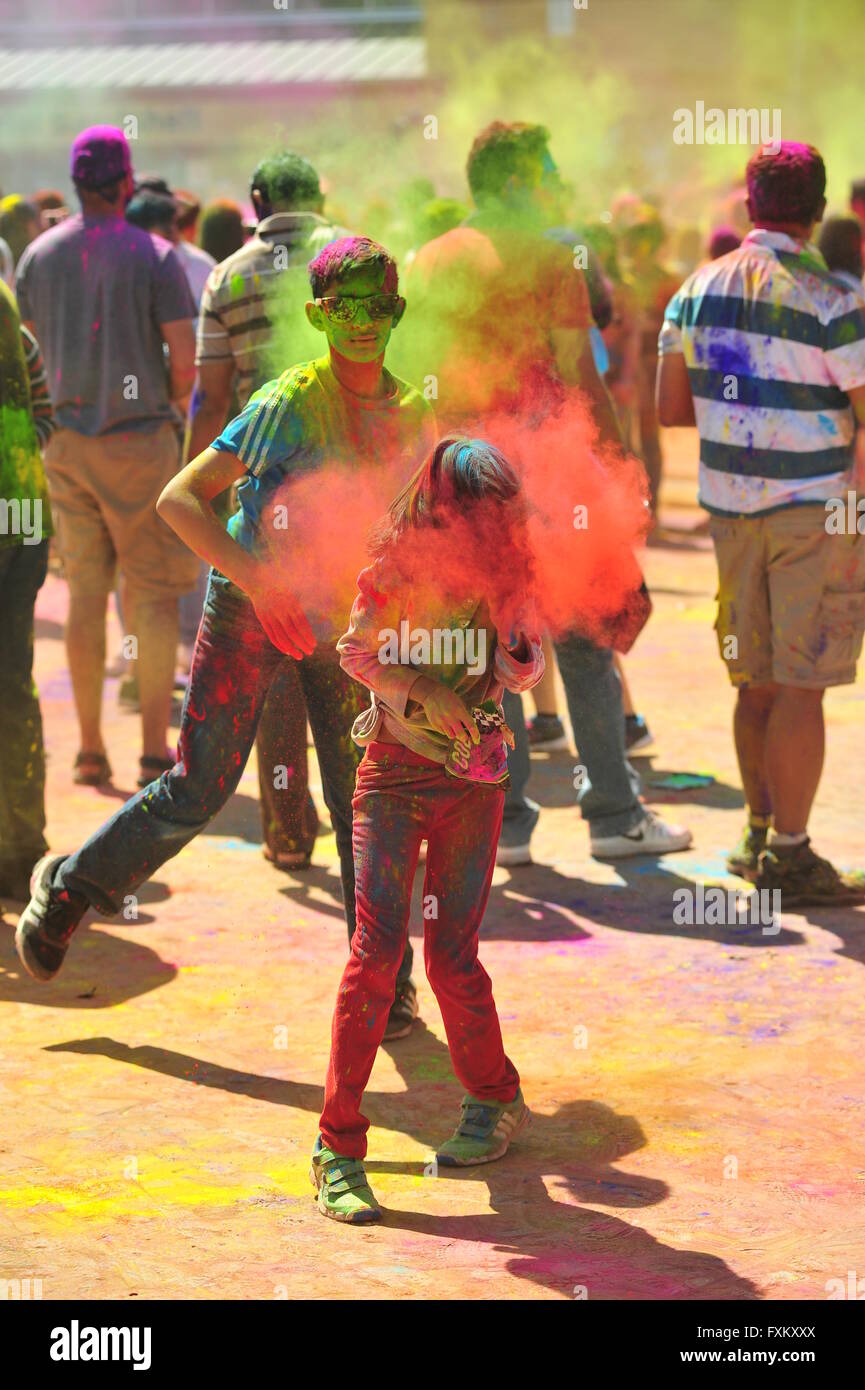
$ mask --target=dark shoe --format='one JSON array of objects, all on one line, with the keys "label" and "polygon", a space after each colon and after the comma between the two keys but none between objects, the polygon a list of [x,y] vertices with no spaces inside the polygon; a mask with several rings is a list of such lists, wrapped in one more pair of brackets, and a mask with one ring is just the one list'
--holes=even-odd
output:
[{"label": "dark shoe", "polygon": [[165,772],[169,772],[175,765],[175,760],[171,758],[162,758],[154,756],[142,756],[139,761],[140,772],[137,781],[138,787],[143,789],[159,778]]},{"label": "dark shoe", "polygon": [[569,743],[565,729],[560,718],[556,715],[538,714],[527,726],[527,735],[530,746],[535,749],[543,749],[550,751],[568,749]]},{"label": "dark shoe", "polygon": [[418,1007],[415,983],[410,978],[402,982],[397,982],[395,998],[390,1010],[388,1020],[384,1034],[384,1041],[392,1041],[407,1036],[411,1031],[418,1014]]},{"label": "dark shoe", "polygon": [[61,967],[72,935],[89,906],[86,899],[53,888],[52,883],[57,870],[65,859],[64,855],[46,855],[35,866],[31,883],[32,896],[17,924],[15,943],[18,956],[28,973],[37,980],[46,981],[54,977]]},{"label": "dark shoe", "polygon": [[766,848],[768,832],[768,827],[754,826],[747,823],[738,842],[726,859],[726,866],[731,873],[753,882],[757,873],[759,856]]},{"label": "dark shoe", "polygon": [[650,730],[644,718],[640,714],[625,715],[625,741],[626,753],[633,753],[642,751],[653,745],[654,740]]},{"label": "dark shoe", "polygon": [[98,786],[110,784],[112,776],[112,770],[105,754],[81,751],[76,756],[73,774],[73,780],[77,785]]},{"label": "dark shoe", "polygon": [[265,844],[262,848],[263,857],[276,868],[285,872],[292,872],[303,871],[311,867],[312,857],[311,853],[300,851],[274,851]]},{"label": "dark shoe", "polygon": [[807,841],[792,848],[775,847],[765,849],[759,856],[758,869],[753,881],[758,890],[780,890],[782,910],[798,906],[833,906],[865,903],[865,874],[858,872],[846,874],[839,873],[830,862],[817,856]]}]

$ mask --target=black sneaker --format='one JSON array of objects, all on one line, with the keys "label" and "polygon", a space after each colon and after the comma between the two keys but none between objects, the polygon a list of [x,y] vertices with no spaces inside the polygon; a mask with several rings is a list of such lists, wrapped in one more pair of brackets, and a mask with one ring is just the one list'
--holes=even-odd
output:
[{"label": "black sneaker", "polygon": [[569,743],[564,726],[558,715],[538,714],[527,726],[527,735],[530,748],[552,751],[568,749]]},{"label": "black sneaker", "polygon": [[626,753],[633,753],[642,751],[653,745],[654,740],[650,730],[643,716],[637,714],[625,715],[625,739]]},{"label": "black sneaker", "polygon": [[18,922],[15,938],[16,949],[21,962],[30,975],[39,981],[48,981],[57,974],[62,964],[72,935],[89,906],[86,899],[52,887],[54,875],[66,856],[60,855],[46,855],[35,865],[31,882],[31,898]]},{"label": "black sneaker", "polygon": [[394,1002],[391,1007],[384,1035],[384,1041],[391,1041],[405,1037],[409,1034],[418,1015],[418,1007],[415,983],[410,978],[397,984]]},{"label": "black sneaker", "polygon": [[767,845],[768,827],[751,825],[747,823],[737,844],[727,857],[726,864],[728,871],[752,882],[757,874],[759,857]]}]

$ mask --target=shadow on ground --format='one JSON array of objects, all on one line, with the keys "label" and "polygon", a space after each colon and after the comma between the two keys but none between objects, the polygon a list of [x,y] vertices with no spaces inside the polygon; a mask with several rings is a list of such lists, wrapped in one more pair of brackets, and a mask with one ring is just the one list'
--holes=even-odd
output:
[{"label": "shadow on ground", "polygon": [[[683,808],[692,805],[721,809],[742,809],[745,804],[741,788],[718,780],[705,787],[674,789],[651,786],[652,781],[689,771],[680,767],[674,768],[653,767],[651,755],[635,754],[629,759],[641,779],[643,799],[649,804]],[[532,752],[531,777],[526,793],[543,808],[573,809],[575,835],[580,834],[580,818],[574,785],[574,768],[579,765],[579,755],[566,750]]]},{"label": "shadow on ground", "polygon": [[[627,1155],[644,1147],[647,1139],[638,1121],[596,1101],[576,1100],[563,1103],[552,1115],[535,1114],[533,1125],[502,1162],[462,1172],[416,1163],[395,1163],[372,1157],[367,1164],[373,1180],[376,1172],[427,1176],[430,1183],[484,1180],[488,1186],[492,1211],[476,1215],[387,1210],[386,1225],[452,1242],[485,1243],[508,1255],[507,1272],[564,1296],[597,1299],[758,1299],[761,1292],[749,1281],[738,1276],[720,1258],[698,1250],[675,1250],[605,1209],[634,1210],[663,1202],[669,1192],[663,1181],[625,1171],[618,1166]],[[459,1090],[452,1076],[447,1048],[420,1023],[411,1037],[387,1048],[405,1083],[407,1092],[366,1092],[363,1107],[374,1126],[407,1134],[431,1150],[453,1129],[458,1115]],[[45,1050],[99,1056],[181,1080],[308,1112],[311,1148],[322,1101],[322,1087],[224,1067],[153,1045],[135,1048],[103,1036],[54,1044]],[[322,1220],[311,1203],[309,1220]]]},{"label": "shadow on ground", "polygon": [[[117,1005],[171,983],[177,975],[177,967],[163,959],[150,947],[137,940],[131,941],[107,931],[94,930],[85,923],[81,926],[61,972],[51,981],[42,983],[35,981],[24,971],[14,950],[14,924],[4,915],[0,932],[0,1002],[14,1002],[56,1008],[83,1009],[106,1008]],[[137,925],[152,919],[140,914]]]}]

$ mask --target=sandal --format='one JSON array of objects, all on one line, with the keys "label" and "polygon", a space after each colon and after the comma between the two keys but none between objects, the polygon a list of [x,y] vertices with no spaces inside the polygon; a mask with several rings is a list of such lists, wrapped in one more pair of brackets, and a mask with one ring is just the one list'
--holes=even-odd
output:
[{"label": "sandal", "polygon": [[137,781],[137,786],[142,789],[148,786],[159,778],[163,773],[171,771],[176,761],[172,758],[163,758],[153,755],[140,757],[139,762],[140,772]]},{"label": "sandal", "polygon": [[76,756],[73,773],[73,782],[79,785],[90,786],[100,786],[110,783],[112,778],[112,770],[105,754],[81,751]]},{"label": "sandal", "polygon": [[273,851],[265,844],[262,849],[263,857],[278,869],[284,871],[301,871],[307,869],[311,866],[312,857],[311,852],[297,851]]}]

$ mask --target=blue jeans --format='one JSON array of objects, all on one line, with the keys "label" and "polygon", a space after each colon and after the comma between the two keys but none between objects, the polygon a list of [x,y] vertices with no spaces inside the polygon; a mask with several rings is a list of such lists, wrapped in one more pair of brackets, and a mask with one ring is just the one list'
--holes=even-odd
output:
[{"label": "blue jeans", "polygon": [[[203,830],[234,793],[249,757],[267,694],[286,657],[268,639],[248,598],[224,577],[212,571],[182,713],[177,764],[128,802],[79,849],[60,865],[54,885],[85,897],[96,910],[110,915],[121,911],[123,899]],[[360,752],[349,736],[354,719],[367,703],[366,690],[343,673],[334,646],[323,644],[296,665],[305,698],[320,768],[324,798],[333,821],[339,857],[349,941],[354,932],[355,908],[351,802]],[[410,946],[400,975],[410,973]],[[292,769],[287,766],[281,780],[289,781]],[[279,775],[277,763],[268,775]]]},{"label": "blue jeans", "polygon": [[[576,798],[594,836],[618,835],[630,830],[642,819],[644,812],[639,800],[640,779],[626,758],[621,687],[614,665],[612,652],[572,633],[554,644],[580,764],[585,770]],[[510,788],[507,793],[501,839],[504,845],[526,844],[537,821],[537,811],[523,794],[530,772],[529,749],[521,698],[506,691],[502,705],[508,722],[515,734],[515,748],[508,753]]]}]

